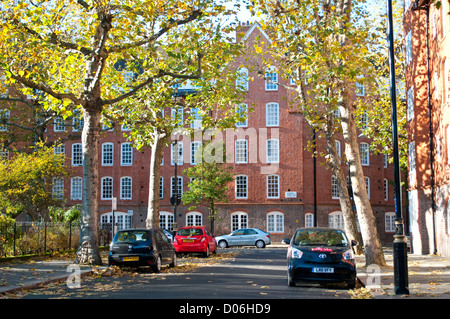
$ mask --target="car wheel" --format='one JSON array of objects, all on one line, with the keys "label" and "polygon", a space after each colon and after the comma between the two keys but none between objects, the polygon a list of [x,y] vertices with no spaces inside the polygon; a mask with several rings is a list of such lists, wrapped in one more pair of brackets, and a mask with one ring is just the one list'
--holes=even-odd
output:
[{"label": "car wheel", "polygon": [[169,263],[169,267],[173,267],[172,268],[177,266],[177,255],[175,251],[173,254],[172,262],[170,265]]},{"label": "car wheel", "polygon": [[210,253],[209,249],[209,245],[207,245],[206,250],[204,254],[204,257],[209,257]]},{"label": "car wheel", "polygon": [[159,273],[161,270],[161,257],[159,256],[158,255],[155,265],[152,266],[152,270],[157,273]]},{"label": "car wheel", "polygon": [[265,246],[265,245],[264,241],[260,240],[259,239],[256,243],[256,247],[259,248],[264,248]]},{"label": "car wheel", "polygon": [[228,246],[227,242],[224,240],[220,240],[218,244],[219,248],[227,248]]},{"label": "car wheel", "polygon": [[347,281],[346,284],[349,290],[350,289],[354,289],[356,285],[356,280],[350,280],[352,281]]},{"label": "car wheel", "polygon": [[287,272],[287,276],[288,286],[290,287],[294,287],[296,285],[294,281],[292,279],[290,275],[289,271]]}]

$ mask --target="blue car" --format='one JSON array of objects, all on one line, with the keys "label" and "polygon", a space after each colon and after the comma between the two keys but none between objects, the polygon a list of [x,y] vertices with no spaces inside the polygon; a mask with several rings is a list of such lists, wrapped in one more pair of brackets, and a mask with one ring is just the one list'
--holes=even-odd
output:
[{"label": "blue car", "polygon": [[302,282],[325,283],[345,283],[351,289],[355,288],[356,280],[356,265],[352,246],[357,242],[350,242],[345,234],[342,230],[329,228],[301,228],[296,231],[289,243],[287,254],[287,263],[288,267],[287,271],[288,285],[293,286]]}]

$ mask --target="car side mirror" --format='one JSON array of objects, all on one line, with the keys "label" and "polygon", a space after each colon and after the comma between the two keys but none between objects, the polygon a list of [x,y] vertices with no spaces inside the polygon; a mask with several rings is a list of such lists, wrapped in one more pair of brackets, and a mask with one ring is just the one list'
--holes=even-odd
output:
[{"label": "car side mirror", "polygon": [[281,241],[283,244],[288,244],[289,246],[290,242],[290,239],[286,238]]}]

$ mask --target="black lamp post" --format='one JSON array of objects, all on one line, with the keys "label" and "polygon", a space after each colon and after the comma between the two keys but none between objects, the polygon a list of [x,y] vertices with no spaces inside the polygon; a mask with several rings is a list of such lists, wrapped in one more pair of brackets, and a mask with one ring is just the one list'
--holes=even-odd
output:
[{"label": "black lamp post", "polygon": [[396,216],[395,221],[395,230],[393,246],[394,268],[394,274],[395,294],[409,294],[408,285],[407,245],[405,239],[402,212],[400,176],[399,154],[398,145],[398,137],[396,99],[395,68],[394,51],[394,40],[392,5],[392,0],[387,0],[388,29],[389,53],[390,85],[391,109],[391,113],[393,144],[393,149],[395,188],[395,212]]}]

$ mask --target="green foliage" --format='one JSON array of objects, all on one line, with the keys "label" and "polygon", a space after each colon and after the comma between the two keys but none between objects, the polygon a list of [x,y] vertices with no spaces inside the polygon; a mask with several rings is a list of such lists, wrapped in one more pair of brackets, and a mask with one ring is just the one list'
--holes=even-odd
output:
[{"label": "green foliage", "polygon": [[64,166],[64,156],[55,153],[52,147],[44,147],[40,144],[33,149],[34,151],[30,153],[15,153],[9,161],[0,162],[0,212],[14,218],[21,213],[33,214],[36,213],[45,214],[47,207],[52,206],[62,206],[63,200],[54,197],[52,193],[53,181],[56,178],[63,178],[69,176],[68,168]]}]

